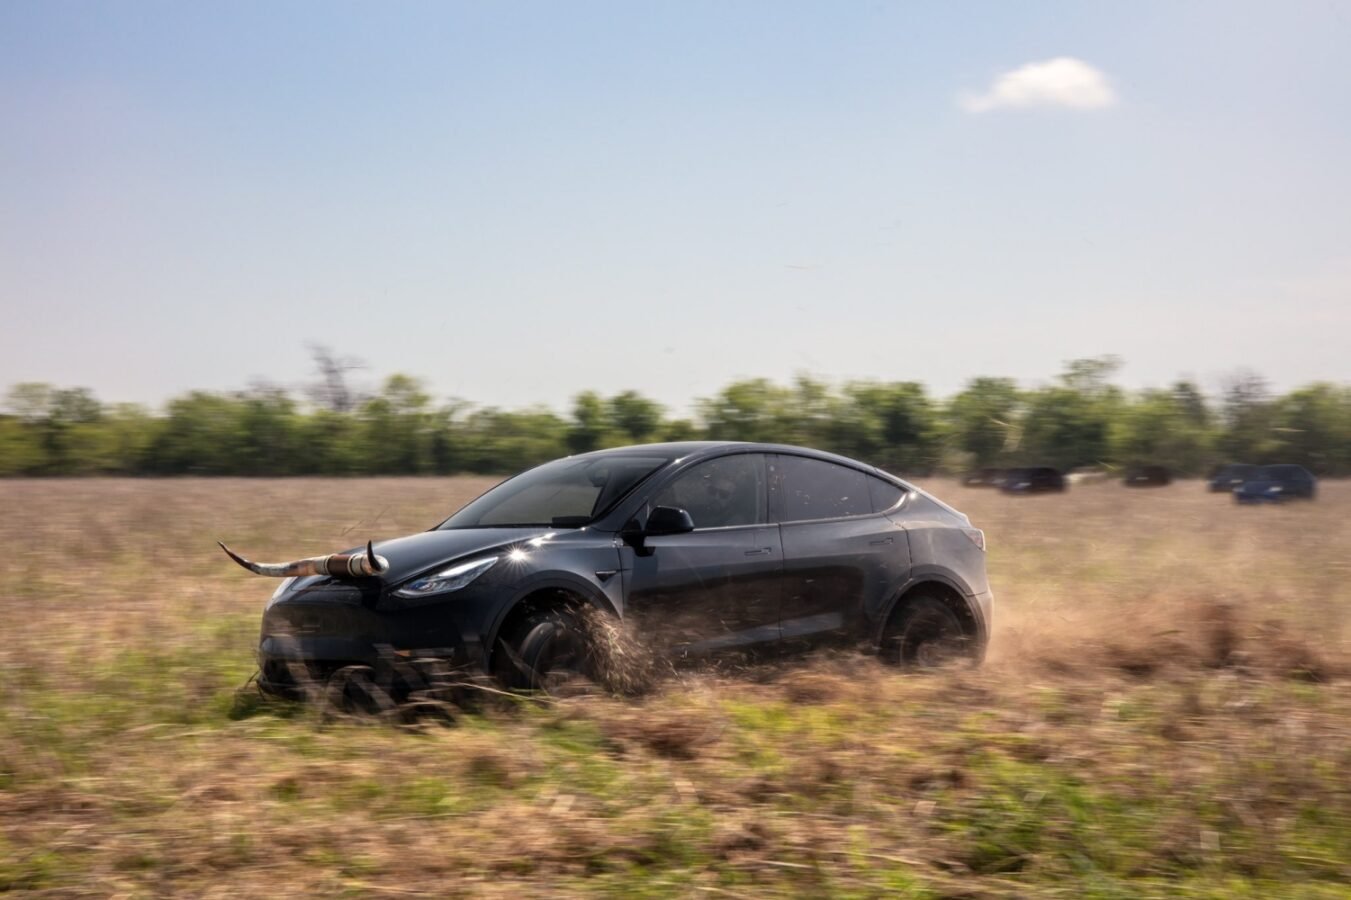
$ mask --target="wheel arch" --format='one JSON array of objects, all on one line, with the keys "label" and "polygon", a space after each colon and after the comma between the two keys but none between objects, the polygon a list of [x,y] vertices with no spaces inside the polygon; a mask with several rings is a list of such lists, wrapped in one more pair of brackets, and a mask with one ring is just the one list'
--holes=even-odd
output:
[{"label": "wheel arch", "polygon": [[980,606],[967,588],[954,576],[941,570],[924,572],[915,576],[899,589],[888,604],[884,607],[873,629],[872,642],[875,647],[880,647],[888,624],[909,599],[919,596],[932,596],[949,606],[957,616],[966,634],[977,641],[981,649],[981,656],[988,639],[988,629]]},{"label": "wheel arch", "polygon": [[530,609],[544,606],[570,608],[589,606],[619,619],[620,614],[609,598],[594,585],[581,578],[564,573],[532,579],[499,611],[484,641],[484,668],[489,672],[493,671],[493,658],[502,635]]}]

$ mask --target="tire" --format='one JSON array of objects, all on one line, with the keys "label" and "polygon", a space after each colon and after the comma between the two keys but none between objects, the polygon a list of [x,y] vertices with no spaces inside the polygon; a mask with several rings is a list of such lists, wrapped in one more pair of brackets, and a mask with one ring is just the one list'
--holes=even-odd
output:
[{"label": "tire", "polygon": [[933,669],[959,661],[973,662],[975,658],[974,643],[964,630],[956,614],[947,604],[930,595],[920,595],[903,601],[893,613],[884,631],[878,655],[884,663],[914,669]]},{"label": "tire", "polygon": [[326,698],[335,710],[352,715],[365,716],[375,716],[393,709],[396,703],[377,682],[373,668],[363,665],[351,665],[339,669],[331,675],[326,685]]},{"label": "tire", "polygon": [[504,639],[501,652],[504,659],[497,671],[507,688],[551,692],[562,683],[576,677],[593,679],[595,666],[594,648],[580,618],[570,611],[562,609],[531,611],[508,638]]}]

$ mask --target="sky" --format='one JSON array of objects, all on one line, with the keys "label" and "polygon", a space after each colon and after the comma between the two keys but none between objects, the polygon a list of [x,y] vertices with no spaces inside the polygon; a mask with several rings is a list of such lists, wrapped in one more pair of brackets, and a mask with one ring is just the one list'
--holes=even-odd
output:
[{"label": "sky", "polygon": [[577,392],[636,389],[680,411],[739,377],[919,380],[944,397],[978,374],[1044,384],[1071,358],[1117,354],[1125,387],[1161,386],[1185,375],[1212,389],[1241,368],[1262,374],[1279,390],[1318,380],[1351,380],[1351,2],[909,3],[676,2],[341,3],[10,0],[0,5],[0,389],[24,380],[93,388],[101,399],[156,404],[190,389],[234,390],[262,381],[297,388],[313,376],[312,343],[367,363],[354,379],[369,388],[394,371],[422,377],[432,395],[489,405],[566,407]]}]

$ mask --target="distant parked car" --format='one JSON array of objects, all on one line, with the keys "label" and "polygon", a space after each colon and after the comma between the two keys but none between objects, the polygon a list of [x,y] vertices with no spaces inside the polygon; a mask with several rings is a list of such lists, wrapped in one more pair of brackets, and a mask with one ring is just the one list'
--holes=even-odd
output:
[{"label": "distant parked car", "polygon": [[1302,466],[1289,464],[1261,466],[1252,478],[1245,481],[1232,492],[1237,503],[1283,502],[1290,499],[1314,499],[1317,487],[1315,476]]},{"label": "distant parked car", "polygon": [[1171,483],[1172,477],[1170,472],[1166,467],[1154,465],[1144,465],[1129,468],[1123,478],[1123,484],[1129,487],[1140,487],[1165,486]]},{"label": "distant parked car", "polygon": [[1021,494],[1061,492],[1066,491],[1066,480],[1058,470],[1048,467],[1025,467],[1008,470],[1000,487],[1003,492]]},{"label": "distant parked car", "polygon": [[964,486],[971,487],[1000,487],[1006,475],[1006,470],[998,468],[983,468],[967,474],[963,479]]},{"label": "distant parked car", "polygon": [[1218,468],[1207,481],[1207,487],[1210,492],[1231,492],[1240,485],[1256,476],[1259,467],[1255,465],[1243,464],[1230,464]]}]

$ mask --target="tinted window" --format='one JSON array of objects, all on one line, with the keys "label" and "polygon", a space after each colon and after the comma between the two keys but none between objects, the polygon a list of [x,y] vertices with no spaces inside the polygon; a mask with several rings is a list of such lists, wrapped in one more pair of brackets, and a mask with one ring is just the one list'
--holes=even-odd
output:
[{"label": "tinted window", "polygon": [[1264,467],[1260,470],[1259,477],[1274,481],[1299,483],[1309,481],[1309,474],[1301,467],[1293,465],[1275,465]]},{"label": "tinted window", "polygon": [[779,456],[776,461],[776,484],[780,498],[782,521],[796,521],[868,514],[873,511],[868,482],[869,476],[860,471],[820,460],[791,456]]},{"label": "tinted window", "polygon": [[545,464],[506,481],[467,505],[439,527],[444,529],[518,525],[554,527],[579,527],[604,511],[637,483],[671,460],[662,457],[608,455],[596,457],[569,458]]},{"label": "tinted window", "polygon": [[700,463],[683,473],[651,500],[649,506],[664,506],[682,508],[689,512],[697,529],[759,524],[766,521],[762,458],[759,454],[737,454]]},{"label": "tinted window", "polygon": [[903,489],[891,483],[878,478],[867,476],[873,512],[882,512],[890,509],[899,503],[904,493]]}]

